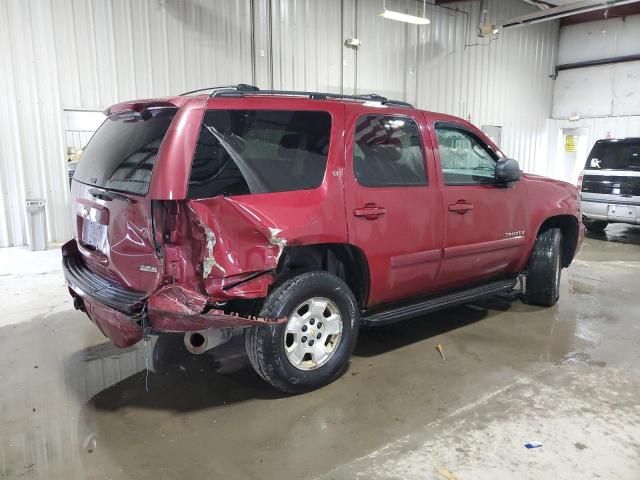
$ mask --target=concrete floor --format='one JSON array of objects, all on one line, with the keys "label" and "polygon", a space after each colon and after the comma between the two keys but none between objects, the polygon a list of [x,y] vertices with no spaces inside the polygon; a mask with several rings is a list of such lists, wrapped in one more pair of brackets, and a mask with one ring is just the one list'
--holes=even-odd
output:
[{"label": "concrete floor", "polygon": [[[235,345],[226,345],[215,357],[202,356],[179,360],[163,374],[146,373],[144,345],[123,352],[110,346],[84,315],[72,310],[59,269],[57,250],[32,254],[20,249],[0,249],[0,289],[4,314],[0,323],[0,478],[81,479],[130,479],[220,478],[443,479],[435,467],[446,469],[459,479],[596,478],[640,479],[640,335],[638,281],[640,277],[640,228],[615,225],[603,237],[588,236],[576,262],[563,275],[561,301],[556,307],[545,309],[526,306],[508,295],[362,334],[349,371],[339,381],[318,391],[297,397],[284,397],[264,386]],[[441,359],[434,345],[442,343],[447,361]],[[527,450],[524,443],[540,441],[543,447]]]}]

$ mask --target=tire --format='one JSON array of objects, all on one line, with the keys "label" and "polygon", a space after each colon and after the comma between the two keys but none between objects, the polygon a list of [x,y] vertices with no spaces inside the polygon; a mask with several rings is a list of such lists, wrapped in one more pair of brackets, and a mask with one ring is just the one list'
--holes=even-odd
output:
[{"label": "tire", "polygon": [[548,307],[553,305],[558,301],[560,290],[560,280],[562,264],[561,252],[562,234],[560,228],[551,228],[539,233],[537,238],[529,261],[526,278],[525,301],[528,304]]},{"label": "tire", "polygon": [[[245,332],[245,347],[252,366],[261,377],[275,388],[286,393],[297,394],[319,388],[337,379],[346,369],[357,340],[359,323],[359,311],[354,297],[348,286],[338,277],[322,270],[300,274],[285,281],[272,291],[266,299],[260,315],[267,318],[287,317],[288,321],[277,325],[266,325],[248,328]],[[326,359],[315,353],[330,350]],[[326,299],[325,309],[318,313]],[[338,327],[342,329],[340,333],[334,333]],[[310,343],[315,344],[315,349],[311,349]],[[296,366],[296,358],[300,361]]]},{"label": "tire", "polygon": [[593,220],[589,221],[584,221],[585,228],[590,232],[600,234],[604,231],[608,224],[608,222],[604,221],[600,221]]}]

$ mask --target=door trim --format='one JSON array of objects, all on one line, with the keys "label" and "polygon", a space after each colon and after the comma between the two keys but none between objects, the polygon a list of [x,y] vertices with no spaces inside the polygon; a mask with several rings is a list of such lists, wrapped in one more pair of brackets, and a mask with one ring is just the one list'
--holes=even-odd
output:
[{"label": "door trim", "polygon": [[455,257],[482,253],[490,251],[511,248],[523,245],[526,241],[526,236],[518,236],[467,245],[463,245],[445,248],[444,251],[444,258],[446,259]]},{"label": "door trim", "polygon": [[442,253],[441,249],[433,249],[433,250],[414,252],[407,254],[391,257],[390,262],[391,268],[397,268],[435,261],[439,261],[442,257]]}]

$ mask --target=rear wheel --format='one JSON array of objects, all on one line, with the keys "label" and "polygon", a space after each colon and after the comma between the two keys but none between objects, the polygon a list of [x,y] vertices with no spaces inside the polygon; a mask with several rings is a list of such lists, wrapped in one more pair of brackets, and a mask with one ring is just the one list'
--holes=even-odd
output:
[{"label": "rear wheel", "polygon": [[608,224],[608,222],[604,221],[589,220],[585,220],[584,223],[585,227],[589,232],[596,233],[601,233],[604,231]]},{"label": "rear wheel", "polygon": [[303,273],[286,281],[274,290],[266,299],[261,314],[262,318],[288,318],[286,323],[253,327],[245,331],[245,344],[248,356],[256,372],[274,387],[288,393],[300,393],[318,388],[332,382],[345,371],[357,339],[359,318],[356,301],[348,286],[339,278],[327,272]]},{"label": "rear wheel", "polygon": [[550,228],[538,234],[527,268],[525,298],[525,302],[532,305],[551,306],[555,304],[559,298],[562,263],[561,253],[562,235],[560,228]]}]

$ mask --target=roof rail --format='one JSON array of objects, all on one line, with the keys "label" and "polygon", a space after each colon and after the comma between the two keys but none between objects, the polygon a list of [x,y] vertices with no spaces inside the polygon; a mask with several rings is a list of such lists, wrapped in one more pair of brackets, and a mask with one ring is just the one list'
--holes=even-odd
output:
[{"label": "roof rail", "polygon": [[195,90],[181,94],[182,95],[187,95],[211,90],[210,97],[223,96],[228,97],[230,96],[235,97],[249,95],[273,95],[296,96],[304,96],[312,99],[321,100],[332,99],[357,100],[374,102],[386,105],[408,107],[412,108],[414,106],[407,102],[396,100],[392,100],[374,93],[370,94],[354,95],[332,93],[285,90],[261,90],[257,87],[245,84],[239,84],[232,86],[226,86],[212,87]]},{"label": "roof rail", "polygon": [[236,85],[218,86],[212,87],[208,87],[194,90],[182,93],[178,96],[185,96],[190,95],[196,93],[203,92],[211,90],[210,96],[215,96],[216,93],[222,91],[259,91],[258,87],[246,84],[238,84]]}]

